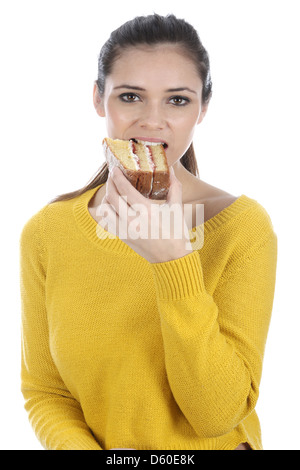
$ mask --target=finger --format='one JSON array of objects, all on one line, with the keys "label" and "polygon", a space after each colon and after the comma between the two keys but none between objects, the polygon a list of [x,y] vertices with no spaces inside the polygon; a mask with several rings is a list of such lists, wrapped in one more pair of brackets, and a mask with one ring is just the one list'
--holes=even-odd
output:
[{"label": "finger", "polygon": [[112,174],[112,180],[121,198],[127,197],[126,201],[129,207],[135,204],[149,204],[149,201],[130,183],[119,167],[114,167]]},{"label": "finger", "polygon": [[107,201],[106,196],[104,196],[101,203],[97,208],[96,213],[98,225],[99,225],[105,230],[114,235],[118,234],[117,233],[118,228],[119,218],[114,209],[112,205]]},{"label": "finger", "polygon": [[167,197],[166,202],[171,205],[177,203],[182,204],[182,184],[176,177],[174,172],[173,167],[170,167],[170,185]]},{"label": "finger", "polygon": [[110,217],[112,216],[116,216],[117,214],[114,207],[107,199],[106,195],[105,195],[102,200],[101,204],[98,206],[96,215],[104,217],[105,213]]},{"label": "finger", "polygon": [[112,178],[113,177],[109,177],[107,181],[106,192],[105,198],[108,203],[111,204],[114,210],[118,215],[118,216],[128,210],[129,207],[126,200],[126,196],[124,196],[124,197],[120,195],[116,186]]}]

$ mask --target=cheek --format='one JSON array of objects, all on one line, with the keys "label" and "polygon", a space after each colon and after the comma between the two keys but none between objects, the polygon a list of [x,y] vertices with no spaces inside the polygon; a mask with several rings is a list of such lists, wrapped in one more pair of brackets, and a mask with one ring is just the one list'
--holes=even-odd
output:
[{"label": "cheek", "polygon": [[174,140],[174,145],[170,149],[169,154],[167,151],[168,163],[169,165],[175,163],[178,159],[182,157],[189,147],[193,139],[194,134],[196,129],[198,119],[198,115],[197,111],[192,113],[190,112],[176,120],[176,124],[173,128],[176,134],[176,138]]},{"label": "cheek", "polygon": [[112,128],[122,130],[122,129],[127,127],[131,120],[131,115],[130,110],[123,109],[116,105],[108,105],[106,111],[106,115],[108,126],[109,126],[111,130]]},{"label": "cheek", "polygon": [[195,127],[199,118],[199,111],[198,107],[192,106],[187,106],[186,108],[179,113],[172,112],[174,114],[169,116],[170,120],[170,122],[172,121],[174,126],[178,129],[181,129],[184,133],[188,132],[193,128]]},{"label": "cheek", "polygon": [[179,145],[184,145],[187,140],[190,140],[194,133],[197,123],[197,117],[199,116],[195,115],[187,114],[188,115],[184,116],[177,120],[176,125],[176,139]]}]

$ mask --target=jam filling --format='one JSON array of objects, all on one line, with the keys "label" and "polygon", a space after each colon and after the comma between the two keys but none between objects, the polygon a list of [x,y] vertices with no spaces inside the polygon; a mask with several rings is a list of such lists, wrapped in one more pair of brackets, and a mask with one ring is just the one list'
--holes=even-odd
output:
[{"label": "jam filling", "polygon": [[137,142],[133,140],[131,141],[132,143],[132,151],[135,155],[136,154],[136,150],[135,143],[137,143]]},{"label": "jam filling", "polygon": [[[150,160],[149,164],[152,169],[152,174],[151,191],[148,197],[151,198],[153,189],[153,184],[155,173],[156,166],[154,161],[153,156],[151,149],[152,148],[148,145],[145,145],[146,149],[147,149]],[[136,156],[136,148],[135,144],[139,143],[135,140],[137,139],[130,139],[132,150],[132,151]]]}]

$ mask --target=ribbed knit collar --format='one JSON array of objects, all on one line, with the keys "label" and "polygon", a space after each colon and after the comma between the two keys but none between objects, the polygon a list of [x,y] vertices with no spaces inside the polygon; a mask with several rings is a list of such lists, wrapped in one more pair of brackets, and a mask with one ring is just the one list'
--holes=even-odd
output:
[{"label": "ribbed knit collar", "polygon": [[[76,221],[83,234],[92,242],[100,248],[115,252],[120,254],[137,255],[137,253],[122,240],[119,237],[111,235],[98,224],[91,215],[88,208],[89,202],[97,191],[103,184],[97,185],[97,187],[87,191],[83,194],[74,199],[73,206],[73,210]],[[202,224],[193,228],[189,231],[191,239],[196,237],[200,240],[206,237],[208,234],[227,222],[241,212],[247,209],[256,202],[244,194],[239,197],[229,206],[213,217]],[[192,249],[195,249],[194,244]]]}]

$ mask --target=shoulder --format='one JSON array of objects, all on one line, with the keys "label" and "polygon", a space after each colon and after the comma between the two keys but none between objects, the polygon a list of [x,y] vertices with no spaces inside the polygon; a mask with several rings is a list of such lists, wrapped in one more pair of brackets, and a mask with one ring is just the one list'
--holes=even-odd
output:
[{"label": "shoulder", "polygon": [[235,209],[229,212],[237,216],[238,214],[240,219],[244,219],[244,224],[252,227],[255,231],[259,227],[263,233],[274,228],[269,214],[264,206],[256,200],[243,194],[238,196],[230,193],[224,190],[211,185],[203,181],[199,181],[200,184],[197,185],[195,193],[198,196],[195,202],[204,204],[206,214],[205,219],[210,219],[217,215],[221,212],[228,208],[233,208]]},{"label": "shoulder", "polygon": [[28,269],[35,267],[34,269],[38,269],[37,266],[40,266],[41,256],[44,251],[43,234],[43,229],[44,225],[43,220],[44,216],[47,206],[44,206],[30,217],[23,226],[19,238],[19,251],[21,272],[22,276],[26,273]]},{"label": "shoulder", "polygon": [[30,217],[25,223],[22,228],[20,236],[20,242],[22,243],[35,239],[38,234],[41,230],[41,226],[42,228],[44,214],[47,209],[47,205],[45,206],[44,206]]},{"label": "shoulder", "polygon": [[271,244],[273,246],[277,246],[277,237],[270,215],[264,205],[256,200],[243,194],[225,211],[228,215],[223,232],[229,240],[234,252],[234,257],[249,258],[260,249],[267,244]]},{"label": "shoulder", "polygon": [[199,186],[200,196],[197,202],[204,204],[205,222],[214,218],[226,223],[226,231],[231,236],[236,239],[244,240],[245,244],[249,244],[259,242],[264,239],[276,236],[270,215],[264,205],[255,199],[249,197],[244,194],[237,196],[203,182],[201,186]]},{"label": "shoulder", "polygon": [[220,194],[207,200],[204,205],[205,205],[205,221],[211,219],[223,211],[234,203],[238,198],[237,196],[236,196],[225,194],[222,195]]},{"label": "shoulder", "polygon": [[21,243],[30,242],[31,239],[38,241],[44,237],[48,233],[51,226],[55,231],[55,227],[59,227],[65,225],[65,221],[69,220],[72,203],[69,201],[58,201],[60,202],[49,203],[45,205],[36,212],[27,220],[23,226],[21,231],[20,238]]}]

